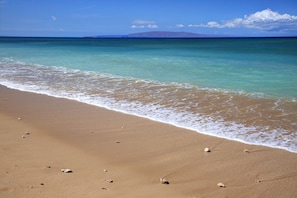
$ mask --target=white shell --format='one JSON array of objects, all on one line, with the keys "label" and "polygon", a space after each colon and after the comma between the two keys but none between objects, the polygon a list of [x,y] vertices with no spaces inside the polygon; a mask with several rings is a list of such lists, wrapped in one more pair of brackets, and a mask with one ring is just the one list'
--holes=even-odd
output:
[{"label": "white shell", "polygon": [[160,178],[160,183],[163,184],[169,184],[169,181],[168,180],[164,178]]},{"label": "white shell", "polygon": [[222,183],[218,183],[217,186],[223,188],[227,187]]},{"label": "white shell", "polygon": [[247,149],[244,149],[245,154],[246,153],[247,153],[251,152]]},{"label": "white shell", "polygon": [[211,152],[210,148],[207,148],[207,147],[203,150],[206,152]]},{"label": "white shell", "polygon": [[67,173],[71,173],[74,172],[70,169],[61,169],[61,172]]}]

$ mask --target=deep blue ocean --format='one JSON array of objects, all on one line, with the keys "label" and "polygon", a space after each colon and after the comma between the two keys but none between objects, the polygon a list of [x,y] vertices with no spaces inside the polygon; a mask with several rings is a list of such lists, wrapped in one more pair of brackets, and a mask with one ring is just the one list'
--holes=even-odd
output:
[{"label": "deep blue ocean", "polygon": [[252,144],[263,145],[284,149],[297,153],[297,38],[222,38],[180,39],[158,39],[106,38],[102,39],[82,38],[15,38],[1,37],[0,42],[0,84],[16,89],[70,99],[158,121],[193,130],[201,133]]}]

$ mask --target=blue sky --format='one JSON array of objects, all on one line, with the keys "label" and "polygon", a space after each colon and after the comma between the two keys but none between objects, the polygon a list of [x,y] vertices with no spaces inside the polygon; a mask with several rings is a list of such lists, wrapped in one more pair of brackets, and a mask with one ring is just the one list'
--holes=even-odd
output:
[{"label": "blue sky", "polygon": [[0,0],[0,36],[65,36],[74,37],[98,35],[120,35],[139,32],[154,31],[184,31],[205,34],[213,34],[237,36],[297,36],[297,0]]}]

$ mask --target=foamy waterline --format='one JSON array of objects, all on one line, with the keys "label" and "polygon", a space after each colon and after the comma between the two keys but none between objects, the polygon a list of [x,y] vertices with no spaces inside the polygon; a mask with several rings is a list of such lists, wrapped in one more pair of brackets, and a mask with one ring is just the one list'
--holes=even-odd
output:
[{"label": "foamy waterline", "polygon": [[[74,100],[88,104],[120,112],[150,119],[156,121],[195,131],[199,133],[242,142],[249,144],[261,145],[283,149],[293,152],[297,152],[296,142],[297,136],[295,132],[287,136],[285,130],[276,128],[268,129],[269,126],[258,126],[242,124],[231,119],[224,120],[221,115],[216,117],[216,114],[220,114],[220,109],[213,112],[209,113],[208,109],[203,110],[203,104],[210,108],[217,108],[217,104],[211,105],[216,101],[222,101],[228,105],[234,101],[234,94],[226,93],[219,95],[212,93],[211,97],[221,97],[222,99],[212,101],[208,101],[209,96],[205,96],[207,101],[197,103],[192,101],[203,92],[197,94],[197,88],[189,86],[180,88],[183,85],[168,85],[155,82],[150,82],[134,79],[125,79],[117,77],[90,72],[84,72],[77,70],[71,70],[63,68],[27,65],[23,63],[10,63],[18,70],[6,70],[6,76],[4,67],[2,71],[0,84],[4,85],[10,88],[52,96]],[[162,97],[158,99],[158,94],[165,94],[168,100],[162,101]],[[201,107],[200,111],[194,111],[186,108],[199,108]],[[254,106],[244,111],[254,111]],[[177,96],[183,95],[188,96],[181,99]],[[128,100],[126,92],[130,92]],[[96,89],[99,85],[103,89]],[[224,109],[225,113],[227,117],[228,112]],[[140,92],[140,90],[146,90],[146,92]],[[275,108],[280,107],[276,103]],[[234,106],[232,103],[230,107]]]}]

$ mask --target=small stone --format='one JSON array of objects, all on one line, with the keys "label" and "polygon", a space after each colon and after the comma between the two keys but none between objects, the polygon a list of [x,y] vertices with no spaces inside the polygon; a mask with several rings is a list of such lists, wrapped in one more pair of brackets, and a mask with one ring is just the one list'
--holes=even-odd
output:
[{"label": "small stone", "polygon": [[100,188],[103,190],[107,190],[108,189],[104,187]]},{"label": "small stone", "polygon": [[51,166],[47,166],[47,168],[51,168]]},{"label": "small stone", "polygon": [[217,186],[223,188],[227,187],[222,183],[218,183]]},{"label": "small stone", "polygon": [[116,141],[116,143],[120,143],[120,141]]},{"label": "small stone", "polygon": [[67,173],[71,173],[74,172],[70,169],[61,169],[61,172]]},{"label": "small stone", "polygon": [[111,183],[115,182],[111,179],[108,179],[107,182]]},{"label": "small stone", "polygon": [[207,147],[203,150],[206,152],[211,152],[210,148],[207,148]]},{"label": "small stone", "polygon": [[163,184],[169,184],[169,181],[168,180],[164,178],[160,178],[160,183]]},{"label": "small stone", "polygon": [[25,138],[31,134],[29,132],[25,132],[23,136],[22,134],[22,138]]},{"label": "small stone", "polygon": [[16,119],[21,120],[23,119],[19,117],[19,118]]},{"label": "small stone", "polygon": [[40,183],[40,185],[44,185],[44,183]]},{"label": "small stone", "polygon": [[244,149],[243,152],[247,153],[251,152],[247,149]]},{"label": "small stone", "polygon": [[259,183],[262,181],[259,179],[257,179],[256,182]]},{"label": "small stone", "polygon": [[102,170],[105,172],[108,172],[108,170],[106,169]]}]

